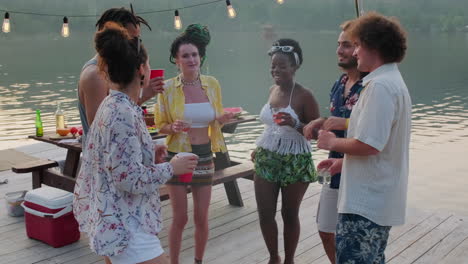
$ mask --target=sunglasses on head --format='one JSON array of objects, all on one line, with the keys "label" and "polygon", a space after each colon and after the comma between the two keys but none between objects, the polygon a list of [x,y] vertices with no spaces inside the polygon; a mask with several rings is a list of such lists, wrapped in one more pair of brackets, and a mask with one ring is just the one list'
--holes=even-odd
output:
[{"label": "sunglasses on head", "polygon": [[297,52],[294,51],[294,47],[292,46],[272,46],[268,53],[269,56],[271,56],[275,53],[279,51],[281,51],[287,53],[291,53],[294,55],[295,65],[300,65],[300,60],[298,55]]},{"label": "sunglasses on head", "polygon": [[285,52],[287,53],[292,52],[294,51],[294,47],[292,46],[272,46],[268,52],[268,53],[270,56],[274,53],[280,51]]}]

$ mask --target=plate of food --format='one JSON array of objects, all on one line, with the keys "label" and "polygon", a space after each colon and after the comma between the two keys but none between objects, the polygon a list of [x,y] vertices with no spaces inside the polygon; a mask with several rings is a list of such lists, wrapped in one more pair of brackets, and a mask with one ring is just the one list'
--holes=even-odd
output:
[{"label": "plate of food", "polygon": [[151,125],[153,126],[147,126],[148,132],[149,132],[151,136],[157,135],[159,130],[154,126],[156,125]]},{"label": "plate of food", "polygon": [[232,113],[234,114],[234,118],[239,118],[242,112],[243,112],[243,108],[241,107],[228,107],[223,109],[225,113]]}]

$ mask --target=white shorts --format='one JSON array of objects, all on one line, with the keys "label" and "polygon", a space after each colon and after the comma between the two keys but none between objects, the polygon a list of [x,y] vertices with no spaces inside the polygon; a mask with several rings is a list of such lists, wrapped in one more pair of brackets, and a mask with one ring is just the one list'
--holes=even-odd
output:
[{"label": "white shorts", "polygon": [[337,203],[338,201],[338,194],[339,190],[330,188],[329,185],[323,185],[321,192],[320,199],[317,211],[317,215],[316,219],[317,223],[317,227],[319,231],[327,233],[336,233],[336,228],[338,217]]},{"label": "white shorts", "polygon": [[124,252],[118,255],[110,257],[112,264],[134,264],[139,263],[153,259],[162,255],[164,251],[161,245],[160,241],[157,236],[140,231],[133,233],[128,245]]}]

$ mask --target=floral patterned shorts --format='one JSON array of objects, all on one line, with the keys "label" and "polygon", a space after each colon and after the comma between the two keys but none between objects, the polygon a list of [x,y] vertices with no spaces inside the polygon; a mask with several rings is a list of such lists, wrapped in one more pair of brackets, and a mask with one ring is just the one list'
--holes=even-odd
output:
[{"label": "floral patterned shorts", "polygon": [[380,226],[366,218],[355,214],[339,214],[338,219],[336,238],[336,263],[343,264],[385,264],[385,257],[384,253],[389,235],[390,226]]},{"label": "floral patterned shorts", "polygon": [[311,153],[295,154],[289,154],[283,155],[258,147],[255,151],[255,160],[254,162],[256,175],[270,182],[280,183],[282,187],[298,182],[313,182],[317,181],[317,177]]}]

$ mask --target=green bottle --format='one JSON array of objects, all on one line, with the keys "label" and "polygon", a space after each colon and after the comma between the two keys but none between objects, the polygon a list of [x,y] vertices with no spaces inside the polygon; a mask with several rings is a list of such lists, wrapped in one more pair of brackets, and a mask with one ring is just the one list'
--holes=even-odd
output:
[{"label": "green bottle", "polygon": [[35,123],[36,129],[36,136],[38,137],[42,137],[43,135],[43,126],[40,114],[40,110],[36,110],[36,119]]}]

